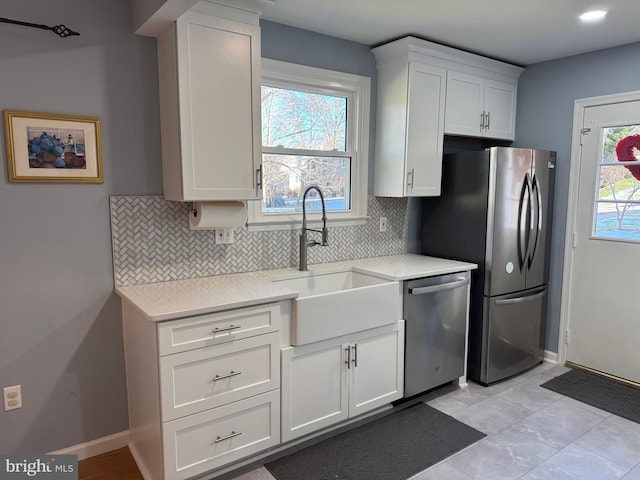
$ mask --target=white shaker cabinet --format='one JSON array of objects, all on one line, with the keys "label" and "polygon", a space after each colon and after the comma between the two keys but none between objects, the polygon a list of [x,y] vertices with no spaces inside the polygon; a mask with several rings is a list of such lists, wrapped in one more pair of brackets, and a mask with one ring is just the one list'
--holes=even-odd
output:
[{"label": "white shaker cabinet", "polygon": [[200,2],[194,9],[186,12],[157,37],[158,53],[163,181],[165,198],[178,201],[248,200],[261,198],[261,164],[260,29],[258,25],[258,14],[210,2]]},{"label": "white shaker cabinet", "polygon": [[398,323],[299,347],[287,347],[282,350],[282,440],[287,441],[306,435],[387,404],[402,397],[404,364],[404,320]]},{"label": "white shaker cabinet", "polygon": [[446,70],[426,64],[396,49],[383,48],[373,49],[378,63],[378,84],[374,192],[376,196],[404,197],[415,196],[435,196],[440,195],[446,83]]},{"label": "white shaker cabinet", "polygon": [[374,168],[374,195],[379,196],[400,197],[440,195],[444,135],[454,135],[513,140],[515,131],[516,94],[518,78],[524,69],[520,67],[409,36],[371,49],[377,61],[378,83],[376,134],[376,148]]},{"label": "white shaker cabinet", "polygon": [[210,472],[278,445],[280,441],[280,304],[273,303],[158,322],[148,321],[129,302],[123,301],[123,325],[130,432],[129,448],[144,478],[158,480],[182,480]]},{"label": "white shaker cabinet", "polygon": [[445,124],[444,129],[446,134],[476,137],[486,137],[498,139],[514,140],[515,134],[517,83],[500,81],[451,70],[447,74],[447,86]]}]

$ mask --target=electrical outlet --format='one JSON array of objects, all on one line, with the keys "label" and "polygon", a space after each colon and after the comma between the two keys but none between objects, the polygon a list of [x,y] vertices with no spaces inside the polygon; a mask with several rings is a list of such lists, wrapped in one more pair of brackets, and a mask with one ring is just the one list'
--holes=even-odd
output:
[{"label": "electrical outlet", "polygon": [[387,230],[387,218],[385,217],[380,217],[379,222],[379,232],[386,232]]},{"label": "electrical outlet", "polygon": [[21,386],[17,384],[16,386],[6,387],[3,388],[4,410],[7,411],[22,408],[22,403]]},{"label": "electrical outlet", "polygon": [[215,244],[229,244],[234,243],[233,228],[221,228],[215,230]]}]

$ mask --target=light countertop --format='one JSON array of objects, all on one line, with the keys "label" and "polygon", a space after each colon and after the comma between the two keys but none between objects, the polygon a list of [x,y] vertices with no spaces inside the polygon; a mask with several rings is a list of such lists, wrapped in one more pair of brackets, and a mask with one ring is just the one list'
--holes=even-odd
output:
[{"label": "light countertop", "polygon": [[412,254],[403,254],[320,264],[309,265],[309,272],[300,272],[294,267],[279,269],[156,283],[121,287],[116,287],[116,293],[151,321],[161,321],[278,301],[291,299],[298,296],[298,292],[273,281],[278,280],[351,270],[376,276],[392,281],[398,281],[470,270],[477,268],[477,264]]}]

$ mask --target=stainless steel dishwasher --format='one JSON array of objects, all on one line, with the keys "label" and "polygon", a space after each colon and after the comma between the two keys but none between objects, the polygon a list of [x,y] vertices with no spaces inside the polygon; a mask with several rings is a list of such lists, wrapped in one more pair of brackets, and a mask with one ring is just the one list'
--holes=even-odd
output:
[{"label": "stainless steel dishwasher", "polygon": [[407,398],[452,381],[456,380],[465,373],[465,354],[469,272],[460,272],[451,274],[422,278],[404,282],[405,352],[405,370],[404,397]]}]

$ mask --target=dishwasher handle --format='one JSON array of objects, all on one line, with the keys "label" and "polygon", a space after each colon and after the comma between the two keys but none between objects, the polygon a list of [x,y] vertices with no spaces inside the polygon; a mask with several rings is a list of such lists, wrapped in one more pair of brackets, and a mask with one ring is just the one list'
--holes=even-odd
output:
[{"label": "dishwasher handle", "polygon": [[469,284],[469,278],[463,278],[455,281],[437,285],[424,287],[408,288],[408,294],[415,295],[434,293],[448,290],[464,286]]}]

